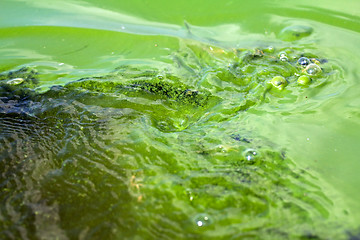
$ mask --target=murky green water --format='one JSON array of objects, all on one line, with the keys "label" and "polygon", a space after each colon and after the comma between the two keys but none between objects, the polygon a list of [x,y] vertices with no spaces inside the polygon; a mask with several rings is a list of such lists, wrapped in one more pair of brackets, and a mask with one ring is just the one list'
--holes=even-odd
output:
[{"label": "murky green water", "polygon": [[0,4],[0,218],[0,239],[356,239],[360,237],[359,168],[360,105],[359,82],[360,3],[356,0],[343,2],[335,1],[230,1],[176,2],[148,1],[87,1],[3,0]]}]

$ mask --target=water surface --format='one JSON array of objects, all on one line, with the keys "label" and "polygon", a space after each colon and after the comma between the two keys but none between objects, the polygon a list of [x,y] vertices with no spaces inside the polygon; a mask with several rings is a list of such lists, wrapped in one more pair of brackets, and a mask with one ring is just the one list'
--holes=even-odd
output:
[{"label": "water surface", "polygon": [[[350,239],[358,233],[360,219],[358,186],[360,118],[359,77],[359,3],[355,0],[342,3],[334,1],[304,1],[288,3],[280,1],[253,1],[246,4],[240,1],[173,2],[149,1],[54,1],[4,0],[0,9],[0,48],[1,92],[0,101],[1,179],[0,236],[5,239],[186,239]],[[303,86],[297,83],[298,75],[307,75],[306,70],[296,63],[301,56],[315,58],[322,71]],[[288,82],[282,91],[270,81],[276,76],[282,76]],[[291,34],[299,27],[312,30],[303,35]],[[26,81],[18,85],[12,84],[17,77]],[[287,61],[280,60],[282,51],[286,53]]]}]

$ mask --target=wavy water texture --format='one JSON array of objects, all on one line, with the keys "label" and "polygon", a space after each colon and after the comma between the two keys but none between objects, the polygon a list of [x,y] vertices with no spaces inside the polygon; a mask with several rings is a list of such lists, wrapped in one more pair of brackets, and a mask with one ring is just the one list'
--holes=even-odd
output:
[{"label": "wavy water texture", "polygon": [[[26,4],[30,8],[22,16],[15,21],[11,21],[10,26],[14,26],[18,20],[20,26],[22,26],[26,19],[31,20],[26,22],[27,26],[31,25],[36,26],[57,26],[66,27],[89,28],[114,31],[118,31],[130,33],[145,34],[156,35],[154,34],[167,35],[181,37],[186,37],[187,33],[187,30],[175,25],[148,21],[139,17],[137,17],[97,7],[82,1],[58,1],[50,3],[46,1],[24,1],[20,0],[18,4]],[[37,12],[35,18],[33,10]]]},{"label": "wavy water texture", "polygon": [[[0,9],[0,58],[2,62],[0,80],[0,238],[7,239],[270,239],[357,239],[359,226],[357,159],[358,151],[356,145],[359,133],[358,66],[359,19],[356,0],[350,1],[353,5],[322,0],[315,2],[308,0],[295,3],[261,1],[245,4],[240,1],[207,1],[207,5],[186,1],[174,2],[146,1],[119,2],[101,1],[53,1],[4,0]],[[297,61],[305,56],[308,62],[303,66]]]},{"label": "wavy water texture", "polygon": [[[212,46],[184,42],[179,52],[172,55],[174,65],[163,65],[163,69],[140,64],[120,67],[108,75],[85,78],[60,86],[53,86],[48,92],[40,93],[35,91],[37,72],[27,68],[1,75],[2,102],[1,107],[2,119],[2,184],[7,187],[2,196],[4,207],[1,213],[6,223],[1,230],[3,237],[10,238],[40,236],[51,228],[63,238],[112,238],[119,239],[154,238],[204,238],[217,239],[222,238],[303,239],[316,237],[320,239],[332,238],[346,239],[349,225],[337,220],[346,218],[346,207],[326,195],[327,187],[310,172],[297,167],[281,148],[265,138],[258,137],[253,130],[242,124],[246,117],[246,111],[264,105],[277,105],[282,98],[283,106],[294,104],[302,94],[319,94],[318,88],[329,88],[328,82],[341,82],[341,69],[325,60],[306,51],[300,46],[289,49],[239,49],[227,52]],[[312,77],[312,84],[306,88],[298,84],[294,72],[300,74],[305,69],[297,63],[300,56],[315,57],[322,67],[322,73]],[[280,73],[287,78],[286,92],[267,81]],[[278,60],[279,52],[285,52],[291,61]],[[306,112],[317,107],[315,103],[303,106]],[[26,80],[20,86],[12,83],[21,77]],[[46,226],[42,223],[51,218]],[[9,121],[11,117],[20,120]],[[37,192],[29,197],[29,192]],[[229,65],[229,59],[235,63]]]},{"label": "wavy water texture", "polygon": [[[147,17],[152,18],[159,16],[157,21],[149,20],[143,17],[131,15],[125,12],[129,6],[126,4],[121,4],[119,9],[114,10],[104,2],[105,7],[96,6],[100,4],[81,1],[57,1],[50,3],[43,0],[34,1],[22,0],[10,1],[6,0],[3,9],[27,9],[19,14],[13,13],[18,17],[9,19],[4,19],[1,23],[1,27],[28,26],[53,26],[97,29],[138,34],[171,36],[192,39],[214,44],[224,44],[229,41],[233,45],[242,41],[242,47],[249,43],[249,34],[258,41],[264,40],[263,33],[270,31],[275,32],[280,30],[265,24],[272,21],[273,16],[281,16],[298,20],[300,21],[304,19],[310,20],[314,23],[324,23],[332,26],[336,26],[354,31],[358,31],[360,25],[357,12],[351,13],[346,13],[354,11],[359,4],[357,1],[353,1],[354,8],[345,9],[348,5],[341,5],[331,11],[327,9],[319,7],[310,6],[303,2],[297,4],[293,3],[289,6],[275,2],[269,3],[261,0],[257,8],[252,9],[252,5],[229,3],[216,10],[220,13],[222,8],[226,8],[228,13],[222,16],[220,23],[207,24],[207,28],[202,28],[194,26],[190,29],[191,25],[184,21],[194,18],[191,14],[187,19],[182,18],[181,23],[171,24],[161,21],[162,14],[155,14],[163,8],[156,7],[156,2],[152,8],[155,12]],[[263,28],[260,32],[255,33],[261,17]],[[213,6],[218,4],[215,2],[209,2],[207,7],[213,11]],[[176,7],[167,9],[174,12],[176,17]],[[254,15],[247,21],[249,11]],[[228,6],[235,5],[230,13]],[[200,20],[195,18],[194,24]],[[183,8],[189,8],[192,6],[186,6]],[[246,25],[242,22],[246,20]]]}]

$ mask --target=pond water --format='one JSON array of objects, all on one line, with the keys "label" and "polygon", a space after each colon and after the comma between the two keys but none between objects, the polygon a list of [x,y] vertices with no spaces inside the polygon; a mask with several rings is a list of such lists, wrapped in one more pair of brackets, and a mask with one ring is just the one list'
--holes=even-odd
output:
[{"label": "pond water", "polygon": [[360,97],[359,93],[360,81],[360,4],[359,0],[337,1],[217,1],[123,1],[67,0],[59,1],[1,0],[0,8],[0,239],[356,239],[360,238],[360,158]]}]

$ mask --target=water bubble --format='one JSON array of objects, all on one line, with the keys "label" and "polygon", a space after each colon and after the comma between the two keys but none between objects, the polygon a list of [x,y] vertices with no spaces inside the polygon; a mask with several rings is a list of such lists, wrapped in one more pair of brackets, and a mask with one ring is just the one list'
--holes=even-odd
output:
[{"label": "water bubble", "polygon": [[311,82],[311,78],[310,80],[309,76],[305,75],[303,75],[299,77],[297,81],[299,83],[297,84],[303,85],[307,85]]},{"label": "water bubble", "polygon": [[250,161],[251,162],[255,161],[258,156],[258,154],[256,150],[252,149],[249,149],[245,150],[243,154],[244,156],[246,161]]},{"label": "water bubble", "polygon": [[203,214],[199,214],[194,217],[194,221],[197,227],[205,227],[211,224],[212,221],[211,220],[208,214],[202,213]]},{"label": "water bubble", "polygon": [[279,59],[282,61],[288,61],[287,53],[282,51],[282,52],[279,53]]},{"label": "water bubble", "polygon": [[303,67],[305,67],[310,64],[310,60],[309,59],[305,57],[301,57],[300,59],[299,57],[298,64],[301,65]]},{"label": "water bubble", "polygon": [[218,145],[216,148],[217,153],[218,152],[225,153],[227,152],[227,148],[226,147],[222,145]]},{"label": "water bubble", "polygon": [[287,53],[283,51],[282,50],[279,54],[280,59],[282,57],[287,57]]},{"label": "water bubble", "polygon": [[280,56],[280,61],[286,62],[287,60],[288,62],[288,57],[284,56],[282,56],[281,58]]},{"label": "water bubble", "polygon": [[321,73],[322,70],[321,69],[317,64],[312,63],[308,65],[305,70],[308,75],[314,76],[320,73]]},{"label": "water bubble", "polygon": [[191,189],[186,189],[186,193],[188,197],[189,201],[193,201],[195,196],[194,195]]},{"label": "water bubble", "polygon": [[285,78],[281,76],[277,76],[273,78],[270,82],[273,86],[281,90],[283,90],[287,84],[287,82]]}]

